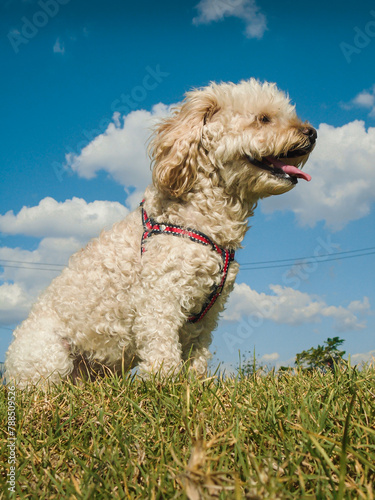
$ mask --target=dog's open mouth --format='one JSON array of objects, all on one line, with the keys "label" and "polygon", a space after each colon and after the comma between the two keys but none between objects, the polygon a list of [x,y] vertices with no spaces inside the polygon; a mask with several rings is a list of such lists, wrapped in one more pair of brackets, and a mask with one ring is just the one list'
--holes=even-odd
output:
[{"label": "dog's open mouth", "polygon": [[277,177],[282,178],[289,180],[294,184],[298,183],[298,178],[301,178],[307,181],[311,181],[311,176],[295,166],[291,165],[284,161],[288,157],[293,157],[300,156],[300,154],[295,154],[291,153],[293,154],[278,158],[271,156],[263,157],[259,160],[249,157],[251,163],[264,170],[268,171]]}]

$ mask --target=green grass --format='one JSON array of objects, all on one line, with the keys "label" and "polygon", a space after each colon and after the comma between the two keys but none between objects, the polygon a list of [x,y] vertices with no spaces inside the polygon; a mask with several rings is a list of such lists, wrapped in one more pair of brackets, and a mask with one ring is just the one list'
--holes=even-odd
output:
[{"label": "green grass", "polygon": [[[45,394],[35,389],[17,392],[17,452],[16,489],[18,498],[59,499],[125,498],[154,499],[184,498],[261,499],[373,499],[375,492],[375,369],[369,368],[359,371],[348,367],[338,373],[300,373],[278,377],[273,375],[230,378],[219,380],[213,377],[202,382],[181,378],[161,384],[157,380],[145,382],[129,376],[123,380],[115,377],[76,386],[64,383]],[[7,391],[2,390],[0,423],[4,429],[0,455],[7,460],[6,417]],[[7,498],[6,470],[3,466],[1,477],[1,498]]]}]

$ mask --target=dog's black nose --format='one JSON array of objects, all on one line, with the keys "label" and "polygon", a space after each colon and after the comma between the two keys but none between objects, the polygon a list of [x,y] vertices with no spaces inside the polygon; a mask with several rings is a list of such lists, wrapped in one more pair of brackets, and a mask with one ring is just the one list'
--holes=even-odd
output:
[{"label": "dog's black nose", "polygon": [[306,126],[306,127],[302,129],[302,133],[307,136],[309,137],[311,144],[314,144],[317,138],[317,132],[315,128],[311,126]]}]

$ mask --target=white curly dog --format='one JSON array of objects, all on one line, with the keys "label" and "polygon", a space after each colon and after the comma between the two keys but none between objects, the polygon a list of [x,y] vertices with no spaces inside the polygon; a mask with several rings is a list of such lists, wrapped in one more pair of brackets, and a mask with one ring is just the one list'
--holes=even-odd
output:
[{"label": "white curly dog", "polygon": [[253,80],[237,83],[214,84],[188,93],[181,106],[159,124],[150,144],[150,152],[153,162],[153,183],[147,189],[140,207],[71,257],[69,264],[42,294],[32,308],[29,316],[15,331],[6,359],[6,376],[21,387],[46,381],[55,382],[67,377],[75,378],[83,371],[98,373],[107,367],[118,373],[137,365],[143,377],[157,371],[163,376],[173,375],[187,359],[190,367],[199,377],[206,372],[212,333],[233,285],[239,267],[233,256],[248,230],[247,219],[252,215],[259,199],[287,192],[296,186],[298,177],[310,181],[310,176],[300,171],[316,143],[317,133],[313,127],[299,119],[287,96],[274,85]]}]

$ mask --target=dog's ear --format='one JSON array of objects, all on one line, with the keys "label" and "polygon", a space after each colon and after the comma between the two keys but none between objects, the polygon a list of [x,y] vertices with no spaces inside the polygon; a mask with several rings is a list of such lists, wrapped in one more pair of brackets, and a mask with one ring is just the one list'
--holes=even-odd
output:
[{"label": "dog's ear", "polygon": [[199,157],[204,154],[200,144],[204,124],[219,108],[214,94],[206,89],[188,92],[182,105],[175,109],[173,115],[163,120],[156,128],[155,134],[149,145],[149,152],[153,162],[153,182],[163,192],[176,198],[191,190],[196,180]]}]

